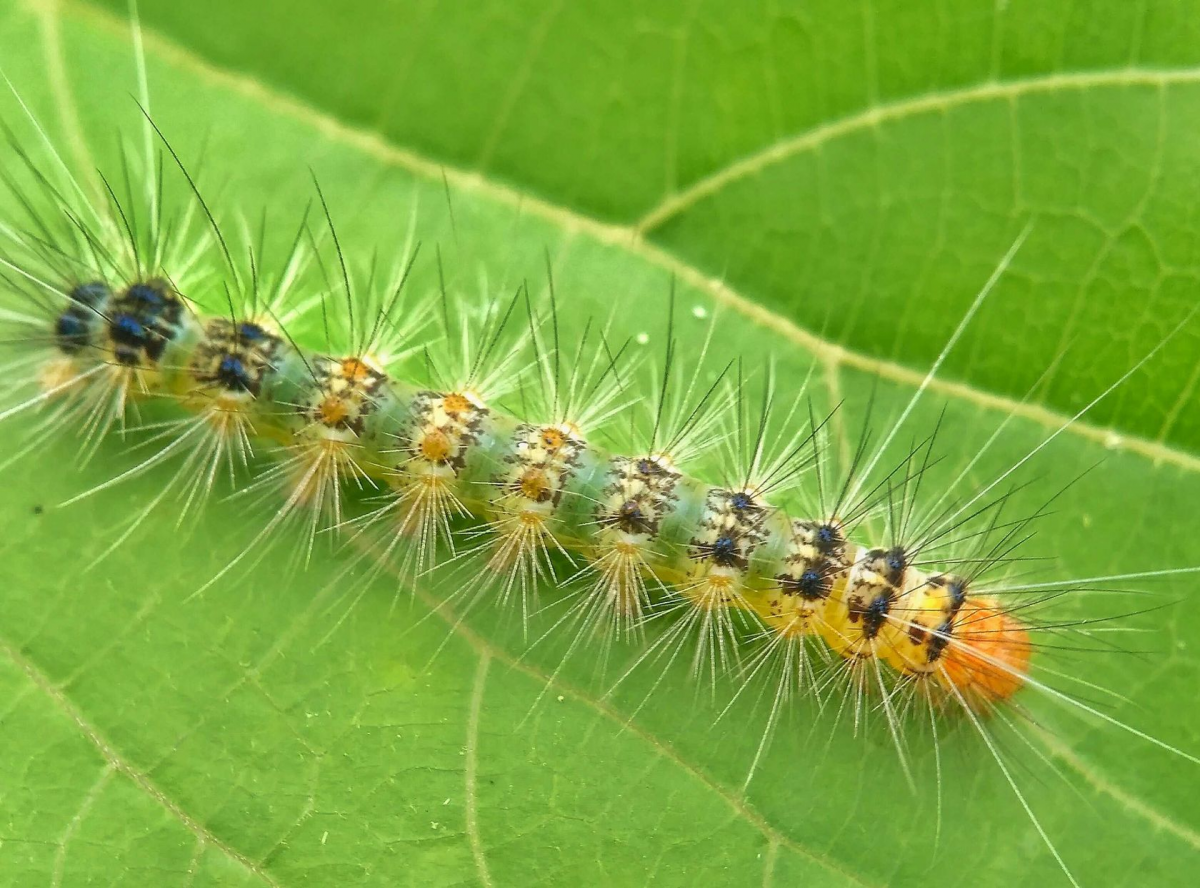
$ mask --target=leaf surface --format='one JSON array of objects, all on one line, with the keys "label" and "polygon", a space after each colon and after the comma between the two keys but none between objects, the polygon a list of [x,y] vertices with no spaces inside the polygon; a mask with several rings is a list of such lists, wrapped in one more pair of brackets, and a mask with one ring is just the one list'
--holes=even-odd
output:
[{"label": "leaf surface", "polygon": [[[1162,339],[1195,303],[1196,91],[1187,10],[1058,17],[1046,4],[1009,4],[1002,14],[947,2],[936,16],[852,3],[740,13],[723,4],[684,10],[522,6],[220,3],[144,3],[148,65],[155,119],[185,154],[205,143],[206,163],[228,181],[224,198],[292,223],[311,196],[310,165],[352,250],[400,250],[415,206],[421,240],[500,289],[543,277],[543,254],[551,255],[568,325],[614,312],[614,334],[662,342],[668,281],[678,278],[684,342],[698,343],[715,311],[719,329],[707,363],[775,355],[785,393],[846,405],[837,430],[849,442],[873,394],[884,416],[897,417],[1026,218],[1034,231],[915,410],[903,440],[942,424],[949,473],[963,467],[997,428],[1002,432],[966,481],[981,487],[1030,452]],[[437,607],[463,576],[440,573],[409,588],[344,574],[354,555],[322,548],[303,572],[289,569],[300,534],[282,535],[256,563],[199,595],[191,594],[241,552],[277,506],[245,497],[219,498],[181,530],[166,509],[92,565],[172,473],[167,465],[62,509],[58,504],[145,458],[114,437],[82,468],[70,436],[51,438],[6,469],[0,524],[0,743],[0,879],[6,883],[297,884],[819,884],[1042,884],[1063,878],[987,749],[964,721],[934,742],[908,721],[912,790],[880,718],[856,733],[844,709],[800,700],[786,710],[750,787],[742,787],[765,726],[768,701],[745,694],[718,720],[732,689],[697,687],[681,661],[607,691],[637,650],[617,648],[605,679],[592,655],[562,660],[568,638],[530,646],[514,616],[496,608],[466,617]],[[1200,496],[1195,321],[1092,413],[1039,452],[1014,508],[1033,509],[1092,463],[1100,466],[1062,496],[1036,542],[1055,579],[1200,564],[1193,505]],[[1071,719],[1056,701],[1025,693],[1038,730],[1002,750],[1046,831],[1083,884],[1184,884],[1200,841],[1198,769],[1103,721]],[[1054,613],[1066,620],[1133,610],[1113,644],[1142,654],[1043,652],[1059,667],[1117,695],[1077,688],[1106,713],[1193,753],[1200,748],[1200,718],[1188,703],[1198,680],[1199,629],[1180,605],[1195,583],[1185,575],[1152,597],[1065,595]],[[134,58],[125,20],[88,5],[0,12],[0,50],[8,77],[60,138],[64,82],[95,155],[111,163],[118,122],[129,133]],[[3,423],[3,448],[15,451],[21,428]],[[1048,384],[1025,393],[1069,344]]]}]

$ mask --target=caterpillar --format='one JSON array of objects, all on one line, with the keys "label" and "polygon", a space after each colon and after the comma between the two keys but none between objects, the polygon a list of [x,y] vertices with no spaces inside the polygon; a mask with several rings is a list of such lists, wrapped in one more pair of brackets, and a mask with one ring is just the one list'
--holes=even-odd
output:
[{"label": "caterpillar", "polygon": [[[6,254],[16,344],[33,355],[8,369],[24,390],[6,406],[6,423],[32,424],[29,447],[82,424],[86,454],[121,432],[128,441],[148,429],[152,457],[135,465],[127,479],[171,467],[158,492],[182,483],[190,512],[220,473],[255,472],[234,485],[269,502],[268,532],[235,549],[253,556],[293,518],[307,522],[299,547],[305,559],[319,537],[348,531],[344,488],[360,484],[382,500],[349,534],[381,532],[410,583],[448,569],[451,604],[468,616],[487,601],[504,600],[524,636],[544,587],[566,579],[565,619],[584,624],[567,633],[559,615],[550,619],[577,648],[647,632],[653,639],[629,663],[667,662],[696,640],[688,669],[759,677],[789,662],[787,680],[856,713],[881,712],[889,730],[904,731],[903,709],[926,704],[993,738],[988,722],[1013,718],[1039,651],[1037,607],[1088,580],[1031,590],[1010,582],[1009,597],[993,597],[975,575],[989,560],[1003,562],[1030,524],[1008,517],[1003,496],[964,507],[979,526],[952,542],[968,555],[924,556],[921,544],[940,522],[913,516],[945,435],[921,436],[892,454],[865,430],[851,447],[848,472],[831,471],[826,440],[840,413],[796,400],[780,409],[778,373],[747,374],[734,362],[704,376],[678,358],[680,343],[667,334],[664,352],[638,365],[612,323],[591,323],[573,341],[559,328],[568,291],[551,271],[540,299],[527,284],[501,296],[488,287],[475,315],[408,327],[401,321],[454,313],[460,299],[439,285],[411,300],[414,246],[402,246],[382,261],[349,247],[319,191],[316,202],[324,234],[289,224],[276,280],[260,287],[265,249],[247,234],[243,266],[226,225],[212,223],[181,172],[181,206],[168,238],[140,244],[128,219],[154,220],[161,173],[152,161],[136,174],[155,185],[83,205],[61,187],[28,200],[63,212],[52,250],[9,217]],[[651,411],[612,411],[638,376],[655,380]],[[748,634],[762,633],[760,654],[744,667],[735,652]],[[780,506],[779,496],[802,498],[805,485],[821,488],[808,510]],[[238,580],[235,564],[211,572],[211,591]],[[931,512],[950,516],[972,498],[936,503]],[[209,269],[210,289],[193,275],[188,253]],[[26,173],[38,188],[49,172],[36,162]],[[707,342],[720,337],[719,319],[698,335]],[[901,443],[908,429],[896,422],[887,444]],[[166,419],[139,420],[166,400]],[[170,169],[169,141],[151,138]],[[353,597],[356,608],[373,591],[364,581]],[[254,457],[264,452],[281,458],[264,470]],[[350,565],[384,566],[378,552]],[[64,275],[62,258],[87,270]],[[319,333],[304,342],[305,320]],[[88,216],[106,221],[79,231]],[[659,624],[688,627],[681,636]]]}]

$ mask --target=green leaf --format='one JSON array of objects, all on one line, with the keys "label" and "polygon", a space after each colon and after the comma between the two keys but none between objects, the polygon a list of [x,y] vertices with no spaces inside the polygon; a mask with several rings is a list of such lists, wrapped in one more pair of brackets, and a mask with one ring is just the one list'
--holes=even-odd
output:
[{"label": "green leaf", "polygon": [[[443,247],[458,273],[502,289],[540,278],[548,252],[570,324],[614,311],[614,334],[663,342],[665,292],[675,276],[682,306],[720,315],[709,363],[774,355],[788,396],[818,367],[809,389],[822,403],[846,402],[838,433],[851,438],[873,394],[882,418],[896,418],[1027,218],[1034,230],[920,401],[899,440],[927,434],[943,411],[944,478],[952,478],[1001,430],[965,483],[978,490],[1030,452],[1151,350],[1195,305],[1196,124],[1200,119],[1194,4],[1135,9],[1131,4],[951,3],[918,13],[909,5],[609,6],[263,3],[144,3],[153,117],[187,158],[206,145],[206,171],[227,182],[223,200],[290,224],[311,196],[310,165],[355,256],[401,249],[414,206],[422,242]],[[218,497],[181,529],[166,506],[93,565],[171,475],[169,464],[64,508],[57,505],[145,458],[115,436],[82,468],[73,436],[55,435],[7,467],[0,521],[0,879],[9,884],[603,884],[1043,884],[1064,878],[986,747],[963,718],[933,741],[917,715],[904,722],[912,789],[878,713],[857,733],[845,710],[800,699],[786,708],[752,783],[742,788],[767,720],[768,700],[698,687],[682,661],[607,690],[637,649],[617,648],[604,678],[593,655],[563,659],[566,637],[531,646],[513,616],[495,608],[465,617],[437,607],[464,577],[441,573],[409,589],[344,573],[357,554],[323,547],[303,572],[290,570],[300,533],[284,532],[254,565],[193,596],[255,536],[277,503]],[[1200,565],[1194,505],[1200,495],[1197,323],[1194,319],[1112,395],[1031,459],[1013,508],[1031,511],[1088,466],[1101,464],[1059,498],[1035,541],[1051,580]],[[1002,752],[1046,832],[1083,884],[1184,884],[1200,841],[1196,767],[1103,720],[1075,718],[1062,702],[1025,690]],[[1127,612],[1110,653],[1039,652],[1048,664],[1100,687],[1067,686],[1112,717],[1193,754],[1200,749],[1200,718],[1192,704],[1200,631],[1183,606],[1195,575],[1156,586],[1156,596],[1067,594],[1052,613],[1065,621]],[[0,11],[0,59],[17,89],[68,148],[72,107],[95,154],[111,168],[116,130],[135,138],[134,55],[125,19],[91,5]],[[16,451],[30,419],[0,424],[4,452]],[[707,323],[687,314],[680,337],[697,348]]]}]

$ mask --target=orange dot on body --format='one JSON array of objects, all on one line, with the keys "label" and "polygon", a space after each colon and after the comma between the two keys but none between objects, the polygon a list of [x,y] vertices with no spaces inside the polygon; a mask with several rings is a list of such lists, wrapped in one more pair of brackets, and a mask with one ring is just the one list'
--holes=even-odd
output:
[{"label": "orange dot on body", "polygon": [[452,451],[450,439],[443,431],[431,431],[422,436],[419,446],[420,453],[423,458],[432,462],[440,462],[449,458]]},{"label": "orange dot on body", "polygon": [[344,399],[331,395],[324,398],[318,406],[317,413],[320,422],[327,425],[335,425],[346,420],[349,415],[349,409]]},{"label": "orange dot on body", "polygon": [[1027,627],[996,603],[984,599],[965,602],[956,618],[952,642],[948,645],[942,658],[941,681],[958,689],[969,703],[988,705],[1011,698],[1024,683],[1032,650]]},{"label": "orange dot on body", "polygon": [[526,498],[537,501],[547,492],[549,486],[544,473],[537,471],[527,471],[521,477],[519,484],[521,494]]},{"label": "orange dot on body", "polygon": [[451,393],[443,398],[442,406],[446,413],[452,415],[456,415],[466,412],[471,408],[471,404],[468,398],[464,395],[460,393]]},{"label": "orange dot on body", "polygon": [[547,427],[542,430],[541,435],[544,444],[549,448],[554,449],[558,449],[565,443],[566,437],[565,433],[560,429],[553,427]]},{"label": "orange dot on body", "polygon": [[361,381],[368,378],[371,373],[370,367],[361,358],[347,358],[342,360],[340,371],[343,378],[353,381]]}]

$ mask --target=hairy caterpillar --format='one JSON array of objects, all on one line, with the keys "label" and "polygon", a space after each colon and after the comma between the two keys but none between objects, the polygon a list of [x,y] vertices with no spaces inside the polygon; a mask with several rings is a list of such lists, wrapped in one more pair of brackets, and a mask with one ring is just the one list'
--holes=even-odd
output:
[{"label": "hairy caterpillar", "polygon": [[[363,385],[370,386],[375,378],[372,374],[378,371],[367,364],[356,364],[348,367],[344,362],[336,367],[324,366],[321,371],[331,371],[318,374],[323,381],[321,388],[324,396],[314,404],[308,405],[312,409],[316,409],[319,413],[322,406],[326,406],[330,409],[324,412],[323,418],[335,424],[341,423],[345,425],[351,424],[360,417],[350,415],[356,411],[360,411],[363,403],[361,399],[347,406],[347,402],[341,398],[341,393],[348,389],[357,391],[357,387]],[[756,409],[759,401],[768,400],[765,396],[760,398],[762,378],[756,377],[754,381],[746,385],[733,387],[735,391],[741,391],[743,395],[744,412],[749,417],[757,416]],[[527,371],[531,365],[535,372],[542,372],[553,363],[545,360],[539,361],[529,359],[529,352],[525,352],[525,357],[521,359],[514,359],[508,366],[508,371],[499,373],[501,377],[506,377],[510,383],[521,376],[519,371]],[[734,520],[736,523],[736,518],[730,520],[730,510],[734,507],[728,503],[716,503],[714,508],[710,509],[706,496],[702,498],[697,498],[692,501],[695,509],[704,508],[714,515],[722,514],[720,510],[725,509],[723,516],[716,519],[712,522],[720,526],[722,521]],[[728,402],[719,388],[710,402],[720,408],[715,412],[731,419],[733,414],[738,411],[736,404],[736,397],[729,398]],[[540,324],[534,324],[534,332],[530,333],[530,337],[541,337],[540,344],[544,354],[548,353],[552,355],[555,350],[546,344],[554,338],[548,321],[543,320]],[[828,414],[824,409],[816,414],[815,422],[809,422],[807,416],[800,416],[799,421],[794,425],[802,429],[797,444],[803,443],[806,439],[805,431],[810,427],[820,427],[822,419]],[[568,427],[558,429],[564,436],[563,444],[559,444],[560,448],[569,443],[573,433],[569,425],[569,420],[564,418],[565,414],[561,416],[555,416],[552,411],[549,415],[554,421],[548,424],[555,427],[562,426]],[[890,469],[893,465],[904,462],[902,458],[909,450],[907,443],[904,439],[908,435],[902,435],[900,440],[905,446],[901,447],[898,455],[885,458],[882,464]],[[748,430],[746,436],[750,444],[749,450],[752,456],[755,449],[753,442],[757,441],[756,423],[752,420],[741,425]],[[717,554],[714,550],[717,542],[720,538],[718,534],[713,540],[701,539],[697,546],[702,549],[709,556]],[[559,299],[566,300],[566,292],[577,292],[564,283],[560,275],[557,279],[557,287],[562,295]],[[499,307],[496,312],[501,315],[507,310],[508,302],[508,297],[506,293],[504,296],[496,297],[496,303]],[[829,690],[838,690],[838,694],[834,699],[839,700],[848,699],[849,691],[845,690],[845,686],[839,685],[832,685]],[[664,377],[662,375],[665,371],[659,366],[652,368],[644,368],[647,374],[660,380]],[[708,388],[701,385],[692,395],[690,400],[694,403],[702,399]],[[711,438],[718,437],[724,437],[720,432],[713,430],[721,427],[721,423],[716,423],[715,427],[711,427],[706,434],[701,434],[701,438],[707,437]],[[235,368],[227,367],[228,372],[225,377],[232,380],[243,378],[243,374],[234,372]],[[340,276],[337,271],[336,266],[331,264],[330,270],[334,284],[333,290],[338,290],[337,278]],[[712,583],[705,578],[705,583],[699,596],[711,595]],[[328,523],[341,523],[337,515],[331,513],[325,515],[322,520]],[[468,558],[464,558],[462,562],[472,564],[476,570],[479,566],[479,555]],[[364,321],[366,331],[370,331],[371,323],[375,317],[383,315],[373,315],[368,310],[366,314],[368,320]],[[304,362],[292,365],[297,369],[297,378],[301,380],[312,378],[306,375],[306,371],[301,371],[298,366]],[[915,468],[896,476],[898,478],[905,478],[911,475],[920,476],[920,472]],[[389,469],[394,469],[400,464],[397,455],[392,455],[389,459]],[[520,384],[513,386],[514,391],[510,392],[515,401],[519,401],[519,393],[522,388]],[[520,322],[516,327],[518,336],[529,329],[529,325]],[[245,344],[235,336],[233,340],[235,346],[245,352]],[[242,550],[245,544],[244,539],[236,543],[233,554],[236,554]],[[655,284],[660,292],[666,288],[665,280],[660,278]],[[485,317],[480,320],[479,331],[487,328],[486,318],[486,312],[481,312]],[[142,502],[130,502],[129,509],[140,510],[143,504]],[[903,783],[897,783],[887,792],[904,792],[905,790],[899,788]],[[288,241],[294,232],[295,225],[284,226],[288,229],[289,235],[283,240]],[[544,465],[549,457],[543,458],[545,454],[539,454],[537,466]],[[333,491],[337,488],[331,486],[318,486],[311,489]],[[809,517],[820,515],[820,511],[798,513],[802,516]],[[219,257],[214,257],[216,261],[210,263],[212,268],[222,268]],[[416,365],[418,369],[413,371],[414,375],[420,371],[420,365],[424,362],[420,361],[420,356],[412,356],[417,358]],[[524,308],[518,305],[516,317],[522,321],[526,320],[520,315]],[[400,249],[395,251],[403,259],[407,258],[406,250]],[[546,488],[535,485],[537,494],[540,495],[546,492]],[[326,389],[339,396],[326,402],[328,393]],[[899,481],[896,486],[897,494],[896,500],[902,501],[906,498],[899,494]],[[844,723],[836,729],[845,734],[849,729]],[[264,492],[276,481],[289,480],[277,478],[263,487]],[[300,399],[289,397],[282,399],[290,403],[298,403]],[[504,358],[513,352],[506,351],[503,356],[496,359],[498,363],[503,363]],[[657,344],[662,341],[662,336],[654,335],[651,340]],[[430,445],[433,453],[439,452],[436,445],[440,443],[435,441]],[[317,347],[323,349],[324,345],[317,339],[309,341],[317,345]],[[430,244],[426,242],[422,248],[428,257]],[[277,337],[283,340],[283,348],[288,348],[291,344],[286,342],[286,337]],[[811,479],[811,474],[801,479],[801,483],[808,483]],[[405,236],[400,232],[396,232],[398,241],[403,241]],[[197,577],[196,586],[204,581],[207,577]],[[992,479],[988,478],[978,485],[980,489]],[[817,746],[824,745],[826,741],[824,737],[819,739]],[[647,359],[647,362],[662,361],[656,357]],[[613,347],[614,352],[618,350],[620,342],[618,340]],[[601,366],[598,374],[605,374],[606,367]],[[493,549],[486,553],[479,553],[487,557],[494,553]],[[718,370],[724,366],[725,361],[718,361]],[[676,677],[669,674],[666,681],[673,681]],[[209,377],[220,377],[218,373],[210,372]],[[365,602],[370,596],[363,596],[358,600]],[[173,475],[174,466],[168,466],[172,470],[166,477]],[[389,288],[380,287],[378,292],[382,293]],[[701,337],[707,335],[707,331],[696,334]],[[532,444],[536,450],[539,443],[535,440]],[[291,324],[280,325],[286,329],[290,329]],[[495,475],[488,474],[488,484]],[[349,338],[342,341],[348,345],[351,344]],[[236,573],[232,573],[229,578],[231,580],[236,577]],[[577,637],[575,633],[569,633],[569,637],[573,638]],[[517,620],[518,627],[517,632],[521,631],[519,627],[522,621]],[[829,764],[828,769],[832,771],[837,769]],[[788,449],[785,443],[782,450],[786,453]],[[306,489],[293,486],[290,490]],[[251,360],[243,363],[255,364],[255,360]],[[220,371],[220,362],[216,363],[216,369]],[[470,548],[473,543],[468,541],[466,548]],[[392,504],[388,504],[388,509],[394,511]],[[545,318],[544,311],[537,316]],[[217,570],[209,571],[209,575],[215,574]],[[621,598],[623,593],[618,591],[617,597]],[[663,686],[660,685],[658,693],[662,693]],[[214,310],[213,315],[215,320],[218,312]],[[452,566],[451,570],[457,569],[458,564]],[[117,486],[113,491],[119,491],[121,486]],[[275,506],[271,505],[270,511],[274,512]],[[364,328],[360,326],[359,331],[361,335]],[[918,436],[918,440],[926,436],[924,434]],[[737,472],[730,472],[731,476],[736,476]],[[750,527],[751,531],[756,531],[757,527]],[[425,390],[432,391],[440,390],[431,388]],[[560,454],[564,451],[559,449],[556,454]],[[303,512],[305,515],[318,513]],[[267,575],[260,575],[264,581]],[[304,300],[298,299],[293,305]],[[473,353],[478,353],[477,349],[472,349]],[[276,602],[280,602],[280,597],[276,597]],[[755,735],[755,742],[757,742],[757,729]],[[708,478],[717,478],[717,475],[713,475]],[[487,337],[483,335],[482,339],[486,341]],[[204,342],[209,342],[208,338],[204,338]],[[426,287],[432,292],[434,288]],[[737,421],[731,423],[736,427]],[[358,349],[347,349],[352,352]],[[331,300],[330,307],[335,304]],[[604,316],[597,313],[598,318]],[[245,356],[253,358],[249,353]],[[801,454],[806,451],[802,447]],[[462,210],[457,208],[460,215]],[[188,355],[194,354],[189,350]],[[286,249],[282,253],[286,256]],[[228,358],[228,351],[224,354]],[[182,360],[178,364],[185,364]],[[873,446],[876,439],[872,439]],[[182,453],[182,449],[175,452]],[[753,536],[752,532],[746,536]],[[335,318],[335,323],[340,322]],[[585,440],[590,436],[585,435]],[[200,233],[197,237],[203,237]],[[190,362],[189,366],[196,362]],[[322,423],[323,426],[330,423]],[[584,424],[585,430],[589,431]],[[311,463],[308,463],[309,467],[311,468]],[[524,595],[520,593],[523,600]],[[398,263],[403,266],[403,262]],[[927,428],[932,428],[931,424]],[[694,537],[689,536],[689,540]],[[735,551],[733,555],[738,555]],[[399,617],[394,618],[399,621]],[[984,755],[987,751],[982,751]],[[927,418],[930,423],[932,420]],[[668,683],[667,687],[672,686]]]}]

